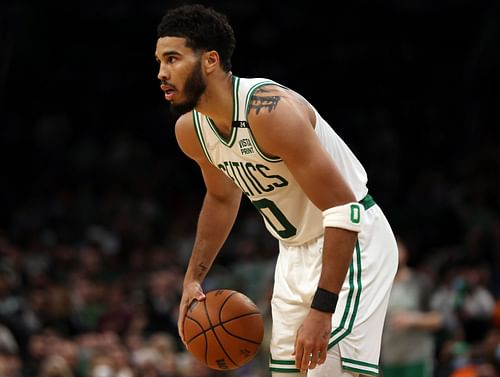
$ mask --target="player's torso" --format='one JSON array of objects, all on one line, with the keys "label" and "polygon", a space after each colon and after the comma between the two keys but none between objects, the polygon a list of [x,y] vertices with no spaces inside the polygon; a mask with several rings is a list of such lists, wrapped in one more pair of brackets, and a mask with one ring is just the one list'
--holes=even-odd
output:
[{"label": "player's torso", "polygon": [[219,133],[216,126],[212,120],[200,113],[193,112],[193,120],[200,143],[208,160],[228,176],[242,191],[250,200],[259,211],[264,218],[267,229],[277,238],[288,244],[301,244],[309,241],[321,235],[323,231],[321,211],[307,198],[281,158],[272,158],[266,155],[259,149],[258,144],[252,135],[251,128],[247,121],[247,109],[250,97],[257,88],[268,83],[277,84],[269,80],[261,79],[245,79],[233,77],[233,126],[229,137],[225,137]]}]

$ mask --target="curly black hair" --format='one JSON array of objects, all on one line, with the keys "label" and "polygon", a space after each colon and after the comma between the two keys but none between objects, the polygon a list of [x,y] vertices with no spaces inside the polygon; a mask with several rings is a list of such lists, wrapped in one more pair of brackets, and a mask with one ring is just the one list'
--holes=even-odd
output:
[{"label": "curly black hair", "polygon": [[169,36],[176,37],[181,37],[186,39],[186,46],[196,51],[208,51],[213,50],[217,51],[220,57],[222,67],[227,73],[231,68],[231,58],[236,45],[236,41],[234,32],[228,21],[226,16],[218,12],[213,9],[200,4],[194,4],[190,5],[185,5],[169,10],[163,17],[157,29],[158,38]]}]

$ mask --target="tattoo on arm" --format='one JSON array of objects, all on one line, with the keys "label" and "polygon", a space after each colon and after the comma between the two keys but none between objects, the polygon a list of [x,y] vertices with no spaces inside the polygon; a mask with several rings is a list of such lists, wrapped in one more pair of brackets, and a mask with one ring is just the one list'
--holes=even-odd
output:
[{"label": "tattoo on arm", "polygon": [[264,108],[270,112],[274,110],[277,106],[282,96],[276,95],[269,95],[269,91],[265,88],[258,88],[252,96],[250,104],[249,110],[255,110],[256,114],[259,114],[260,110]]},{"label": "tattoo on arm", "polygon": [[200,278],[204,277],[207,271],[208,271],[208,267],[203,264],[205,263],[202,262],[198,265],[199,269],[199,270],[197,274],[198,276],[196,277]]}]

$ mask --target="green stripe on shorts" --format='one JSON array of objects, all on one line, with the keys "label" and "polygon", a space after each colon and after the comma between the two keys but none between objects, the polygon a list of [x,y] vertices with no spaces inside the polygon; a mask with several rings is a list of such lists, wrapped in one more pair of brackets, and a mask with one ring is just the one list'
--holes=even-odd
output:
[{"label": "green stripe on shorts", "polygon": [[379,368],[377,364],[374,364],[366,362],[351,359],[347,358],[341,358],[342,364],[343,369],[354,371],[361,373],[370,375],[377,376],[379,372]]},{"label": "green stripe on shorts", "polygon": [[293,360],[280,360],[272,359],[270,356],[270,363],[269,370],[273,372],[290,373],[299,373],[300,371],[299,369],[295,368],[295,361]]},{"label": "green stripe on shorts", "polygon": [[[332,333],[330,337],[330,341],[328,345],[328,349],[332,348],[336,344],[345,337],[351,333],[354,323],[359,305],[360,297],[362,289],[361,276],[361,252],[359,244],[359,241],[356,241],[355,251],[355,260],[352,261],[349,268],[349,292],[340,325]],[[345,326],[348,321],[348,327]],[[353,309],[351,313],[351,305]]]}]

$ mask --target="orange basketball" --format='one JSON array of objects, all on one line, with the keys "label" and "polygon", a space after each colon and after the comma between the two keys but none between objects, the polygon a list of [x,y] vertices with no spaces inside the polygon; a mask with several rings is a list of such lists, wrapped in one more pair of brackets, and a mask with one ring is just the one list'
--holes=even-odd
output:
[{"label": "orange basketball", "polygon": [[237,291],[225,289],[220,289],[207,292],[205,301],[194,301],[187,313],[184,323],[184,338],[187,344],[187,348],[193,355],[197,359],[212,369],[219,370],[231,370],[242,366],[254,358],[263,339],[264,329],[263,316],[253,301],[245,295]]}]

